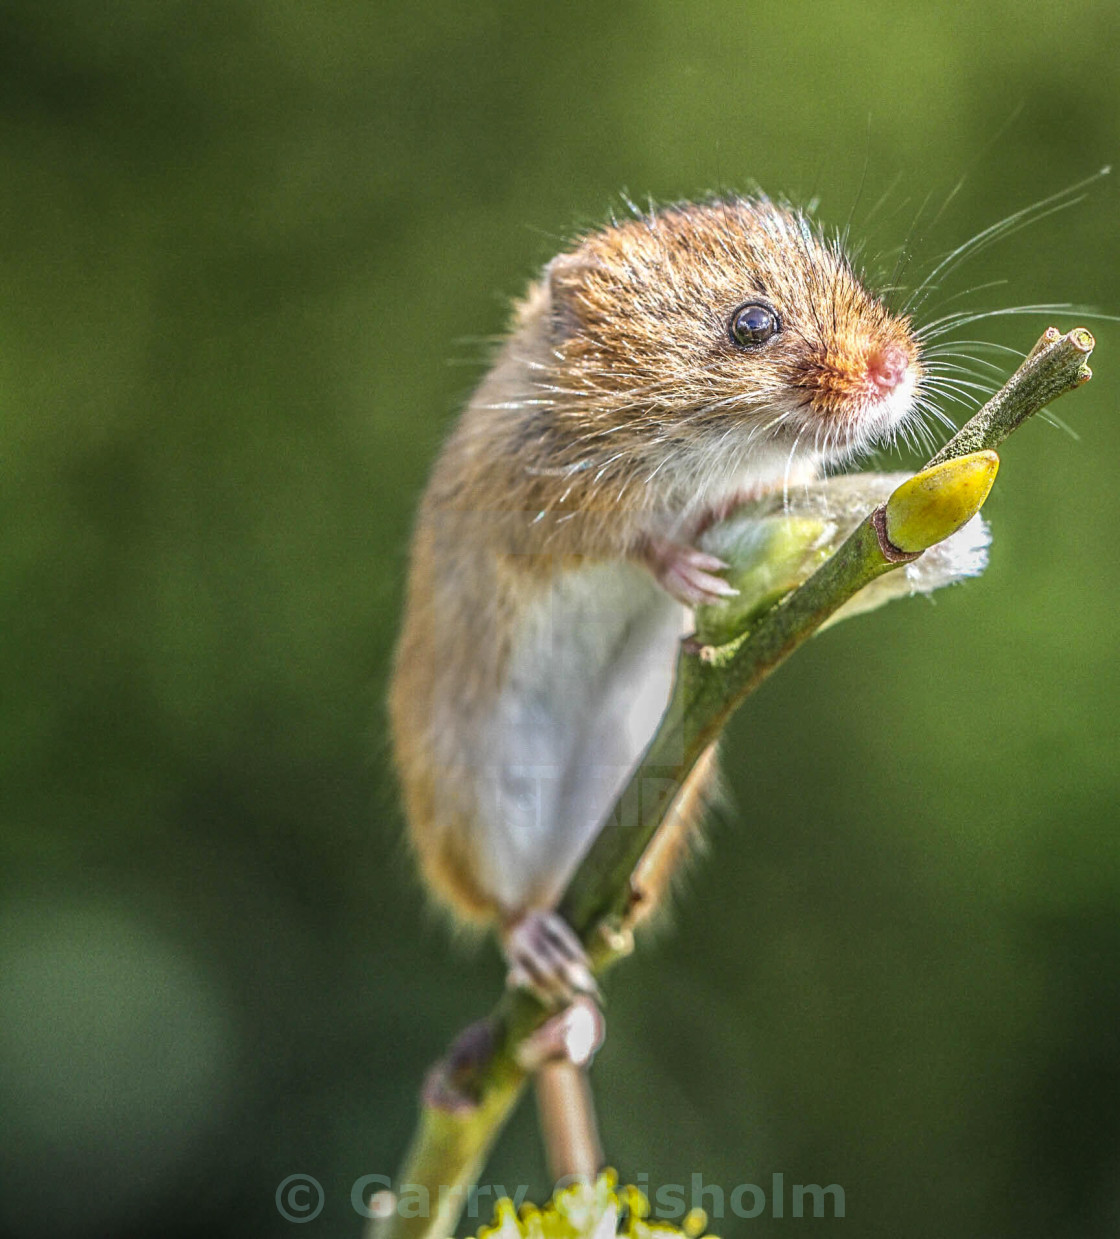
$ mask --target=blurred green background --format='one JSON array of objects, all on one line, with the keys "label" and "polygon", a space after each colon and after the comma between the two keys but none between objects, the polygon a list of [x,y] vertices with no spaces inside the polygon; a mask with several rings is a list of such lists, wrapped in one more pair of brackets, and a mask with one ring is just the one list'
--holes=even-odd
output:
[{"label": "blurred green background", "polygon": [[[315,1175],[327,1204],[303,1234],[357,1235],[349,1185],[398,1164],[422,1073],[460,1026],[486,1011],[502,980],[495,951],[456,951],[413,879],[387,758],[381,701],[398,617],[411,514],[438,443],[480,371],[481,339],[502,329],[506,302],[576,227],[603,218],[621,190],[662,200],[748,184],[822,201],[821,214],[888,252],[968,174],[936,226],[917,228],[915,273],[985,225],[1115,160],[1120,136],[1120,8],[1104,2],[897,5],[892,2],[478,4],[279,0],[83,4],[11,0],[0,11],[0,630],[3,824],[0,842],[0,1228],[5,1236],[292,1235],[272,1196],[288,1174]],[[727,1221],[724,1234],[782,1235],[795,1226],[870,1236],[1109,1236],[1120,1227],[1120,899],[1115,716],[1120,330],[1097,323],[1096,380],[1057,409],[1078,435],[1037,422],[1010,443],[988,511],[996,536],[984,579],[880,612],[822,636],[759,692],[725,744],[735,798],[666,933],[610,980],[610,1037],[595,1069],[608,1154],[631,1181],[841,1183],[848,1199],[844,1222]],[[1066,300],[1120,309],[1116,188],[1105,180],[1080,205],[1001,242],[955,276],[951,308]],[[502,1139],[487,1181],[546,1186],[529,1106]],[[1046,320],[997,319],[964,332],[1028,349]]]}]

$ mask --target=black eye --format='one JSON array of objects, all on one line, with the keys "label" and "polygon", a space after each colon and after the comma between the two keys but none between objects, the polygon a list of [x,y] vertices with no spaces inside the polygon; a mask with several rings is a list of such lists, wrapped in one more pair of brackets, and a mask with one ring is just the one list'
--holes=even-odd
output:
[{"label": "black eye", "polygon": [[743,348],[755,348],[763,345],[781,330],[781,321],[776,311],[765,302],[753,301],[744,304],[734,311],[729,322],[729,334],[732,342]]}]

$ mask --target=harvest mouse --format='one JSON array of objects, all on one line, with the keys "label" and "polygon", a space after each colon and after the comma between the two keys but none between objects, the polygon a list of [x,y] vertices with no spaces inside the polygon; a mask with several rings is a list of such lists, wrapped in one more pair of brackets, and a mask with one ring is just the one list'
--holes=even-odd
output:
[{"label": "harvest mouse", "polygon": [[[865,288],[839,244],[798,211],[758,195],[672,206],[591,232],[551,261],[514,311],[510,333],[441,452],[421,504],[414,534],[405,617],[389,696],[393,742],[415,854],[429,889],[463,921],[497,928],[512,978],[558,1007],[595,988],[580,945],[552,909],[657,727],[669,696],[678,643],[689,630],[691,609],[734,593],[721,575],[725,563],[696,545],[701,532],[746,501],[798,487],[891,435],[913,417],[926,374],[913,326]],[[695,828],[717,765],[711,749],[690,775],[633,877],[642,913],[656,905]]]}]

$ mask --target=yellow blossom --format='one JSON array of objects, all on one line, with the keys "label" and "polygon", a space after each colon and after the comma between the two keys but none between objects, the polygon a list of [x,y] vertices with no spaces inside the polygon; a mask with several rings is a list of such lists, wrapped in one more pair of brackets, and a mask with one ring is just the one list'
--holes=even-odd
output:
[{"label": "yellow blossom", "polygon": [[[618,1187],[614,1171],[606,1170],[592,1183],[578,1183],[564,1188],[542,1207],[526,1204],[518,1211],[508,1198],[500,1200],[496,1206],[493,1224],[479,1230],[478,1239],[613,1239],[617,1236],[628,1239],[699,1239],[706,1234],[707,1217],[702,1209],[692,1209],[679,1226],[669,1221],[651,1218],[649,1200],[634,1186]],[[707,1234],[706,1239],[717,1239]]]}]

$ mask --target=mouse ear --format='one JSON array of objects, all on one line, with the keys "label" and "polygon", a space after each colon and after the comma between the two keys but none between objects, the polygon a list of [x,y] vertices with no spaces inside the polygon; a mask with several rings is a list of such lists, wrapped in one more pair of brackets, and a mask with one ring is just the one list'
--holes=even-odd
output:
[{"label": "mouse ear", "polygon": [[565,339],[577,333],[582,325],[582,310],[588,275],[599,268],[599,264],[584,248],[573,252],[563,253],[552,259],[545,268],[545,280],[549,295],[550,309],[554,339]]}]

